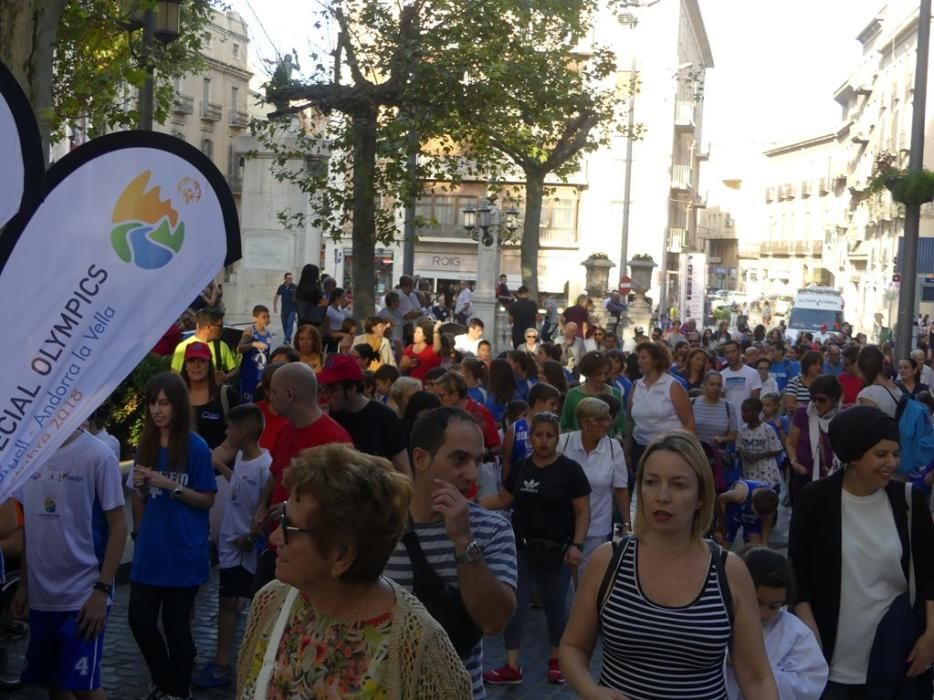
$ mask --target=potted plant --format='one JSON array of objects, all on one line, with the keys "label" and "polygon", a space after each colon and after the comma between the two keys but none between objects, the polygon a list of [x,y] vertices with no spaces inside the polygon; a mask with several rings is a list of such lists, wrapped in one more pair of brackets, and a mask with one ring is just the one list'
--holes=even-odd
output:
[{"label": "potted plant", "polygon": [[652,270],[657,266],[651,255],[645,254],[637,254],[627,263],[631,271],[632,285],[633,291],[639,294],[644,294],[651,286],[651,278]]},{"label": "potted plant", "polygon": [[607,254],[600,252],[595,252],[581,263],[586,268],[586,287],[589,294],[593,296],[601,296],[607,293],[609,277],[609,270],[616,265],[609,258]]},{"label": "potted plant", "polygon": [[900,203],[921,205],[934,200],[934,172],[925,169],[915,170],[906,170],[895,167],[895,157],[892,153],[883,152],[878,155],[875,161],[873,175],[869,182],[868,192],[873,193],[881,192],[884,188],[890,192],[893,200]]}]

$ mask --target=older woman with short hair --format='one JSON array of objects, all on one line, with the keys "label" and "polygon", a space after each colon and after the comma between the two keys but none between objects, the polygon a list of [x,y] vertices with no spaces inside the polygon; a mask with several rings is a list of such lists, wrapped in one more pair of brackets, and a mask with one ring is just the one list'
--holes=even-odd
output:
[{"label": "older woman with short hair", "polygon": [[627,467],[623,449],[618,441],[608,435],[611,418],[609,407],[602,399],[587,397],[580,400],[576,408],[576,421],[581,429],[562,434],[559,440],[558,452],[581,465],[591,486],[590,501],[590,523],[585,540],[580,569],[582,570],[597,547],[611,539],[613,525],[613,508],[615,503],[625,528],[631,530]]},{"label": "older woman with short hair", "polygon": [[[622,394],[618,388],[609,384],[610,372],[610,361],[606,353],[599,351],[587,352],[581,359],[578,368],[585,381],[573,388],[567,393],[561,414],[561,428],[563,432],[579,430],[581,426],[577,419],[577,406],[584,398],[597,396],[604,393],[609,393],[622,403],[623,399]],[[621,410],[615,425],[611,426],[611,434],[624,436],[626,426],[625,413]]]},{"label": "older woman with short hair", "polygon": [[471,680],[445,632],[415,597],[381,574],[406,525],[412,489],[410,480],[394,470],[389,460],[360,453],[345,445],[327,445],[307,450],[293,461],[284,478],[290,493],[271,541],[277,548],[276,579],[259,591],[253,603],[239,654],[237,698],[331,697],[442,698],[471,699]]}]

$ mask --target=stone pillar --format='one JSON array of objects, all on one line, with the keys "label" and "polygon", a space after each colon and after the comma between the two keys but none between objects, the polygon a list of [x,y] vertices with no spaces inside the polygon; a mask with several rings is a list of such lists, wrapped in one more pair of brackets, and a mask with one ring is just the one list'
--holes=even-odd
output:
[{"label": "stone pillar", "polygon": [[480,319],[484,324],[484,337],[492,344],[494,356],[506,348],[498,347],[500,335],[497,328],[497,306],[498,302],[495,293],[495,288],[499,277],[500,265],[500,256],[499,241],[495,223],[490,230],[493,240],[490,246],[483,245],[482,238],[478,244],[477,279],[472,298],[472,316]]},{"label": "stone pillar", "polygon": [[[278,218],[280,213],[302,213],[310,220],[311,207],[308,196],[296,185],[275,180],[273,156],[252,136],[241,136],[235,143],[235,157],[244,156],[240,217],[244,257],[230,269],[224,288],[224,300],[227,311],[227,323],[249,322],[253,305],[264,304],[272,310],[273,297],[286,272],[293,272],[297,283],[302,266],[309,263],[320,266],[322,231],[307,224],[301,228],[287,228]],[[309,157],[327,158],[326,152],[316,152],[304,159],[298,158],[288,161],[285,167],[291,170],[301,170],[307,167]],[[273,314],[271,326],[276,341],[282,341],[281,328],[277,314]],[[282,142],[287,145],[295,140],[294,136],[283,135]]]}]

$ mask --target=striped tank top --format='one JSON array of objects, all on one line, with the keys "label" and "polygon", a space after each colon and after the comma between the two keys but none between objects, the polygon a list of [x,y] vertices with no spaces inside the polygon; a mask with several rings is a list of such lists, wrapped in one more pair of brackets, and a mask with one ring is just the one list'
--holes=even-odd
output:
[{"label": "striped tank top", "polygon": [[639,584],[636,564],[638,545],[636,538],[628,538],[613,585],[600,612],[603,646],[603,662],[599,684],[620,691],[632,700],[722,700],[727,697],[724,676],[724,659],[731,636],[731,623],[721,592],[717,569],[712,558],[701,592],[693,602],[683,607],[667,607],[651,602],[643,593]]}]

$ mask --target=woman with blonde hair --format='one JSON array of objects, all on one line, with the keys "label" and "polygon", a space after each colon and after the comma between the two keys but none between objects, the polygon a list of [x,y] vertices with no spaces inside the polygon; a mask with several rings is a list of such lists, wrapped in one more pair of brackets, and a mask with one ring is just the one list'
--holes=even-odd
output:
[{"label": "woman with blonde hair", "polygon": [[262,588],[254,599],[239,655],[237,693],[238,698],[348,697],[419,698],[451,698],[467,700],[472,697],[471,680],[445,632],[415,597],[381,574],[405,528],[412,489],[410,479],[396,472],[388,460],[361,453],[345,445],[331,444],[307,450],[294,460],[284,476],[290,494],[270,541],[277,547],[276,579]]},{"label": "woman with blonde hair", "polygon": [[[725,698],[724,657],[729,650],[737,680],[745,697],[778,700],[778,694],[763,643],[755,590],[747,569],[739,559],[703,537],[710,527],[715,504],[714,477],[697,437],[684,431],[676,431],[660,436],[648,446],[638,466],[637,508],[633,535],[615,546],[607,543],[596,550],[582,578],[560,650],[560,664],[570,685],[581,697],[645,699]],[[599,634],[603,641],[603,664],[598,682],[590,676],[590,659]]]},{"label": "woman with blonde hair", "polygon": [[405,376],[397,378],[391,385],[389,391],[389,398],[390,404],[396,411],[400,418],[404,417],[407,405],[412,395],[423,389],[423,384],[421,380],[413,377]]},{"label": "woman with blonde hair", "polygon": [[316,327],[310,324],[302,324],[297,328],[295,338],[295,348],[299,355],[300,361],[312,368],[316,372],[322,371],[324,359],[320,332]]}]

